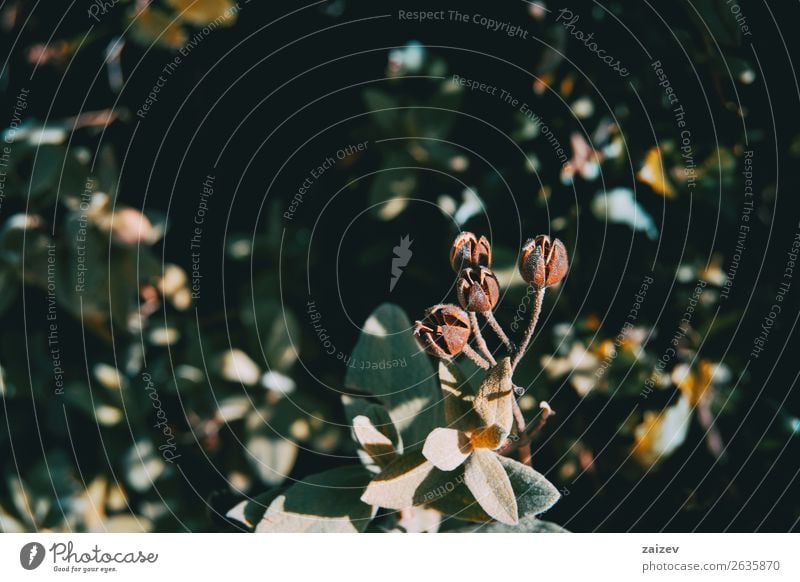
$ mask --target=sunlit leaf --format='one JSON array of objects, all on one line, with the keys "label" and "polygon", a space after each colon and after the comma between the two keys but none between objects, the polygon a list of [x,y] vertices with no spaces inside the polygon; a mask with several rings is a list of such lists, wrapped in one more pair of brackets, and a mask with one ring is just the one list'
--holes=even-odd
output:
[{"label": "sunlit leaf", "polygon": [[361,498],[364,502],[375,506],[399,510],[419,503],[415,503],[417,490],[421,484],[434,469],[433,465],[425,459],[421,452],[417,451],[398,457],[383,469],[383,471],[370,482]]},{"label": "sunlit leaf", "polygon": [[370,478],[369,473],[360,467],[342,467],[312,476],[292,486],[272,501],[264,516],[256,527],[256,532],[288,533],[294,532],[317,533],[354,533],[365,529],[374,515],[376,509],[360,500],[361,495]]},{"label": "sunlit leaf", "polygon": [[660,149],[657,147],[653,147],[646,153],[643,165],[637,173],[636,176],[638,180],[648,185],[657,193],[668,198],[674,198],[676,195],[675,189],[670,182],[665,171]]},{"label": "sunlit leaf", "polygon": [[506,435],[510,433],[513,422],[513,403],[514,395],[511,377],[512,373],[510,359],[506,357],[489,369],[475,396],[474,407],[484,426],[491,426],[496,425],[502,428]]},{"label": "sunlit leaf", "polygon": [[476,449],[466,462],[464,476],[466,485],[475,497],[478,502],[488,515],[502,523],[513,525],[518,523],[518,511],[516,498],[509,477],[500,462],[497,454],[487,449]]},{"label": "sunlit leaf", "polygon": [[385,405],[406,447],[421,446],[428,433],[434,428],[442,424],[443,418],[435,372],[427,356],[421,350],[412,335],[410,322],[400,307],[390,304],[383,304],[372,313],[364,324],[362,332],[352,354],[353,362],[365,362],[371,365],[348,367],[345,383],[347,387],[374,395]]},{"label": "sunlit leaf", "polygon": [[658,238],[658,231],[652,218],[647,212],[635,199],[633,191],[627,188],[616,188],[607,192],[599,192],[592,202],[592,210],[598,220],[628,225],[634,230],[645,232],[649,238],[654,239]]},{"label": "sunlit leaf", "polygon": [[237,6],[233,0],[167,0],[167,3],[177,12],[180,19],[197,26],[203,26],[213,23],[225,26],[230,26],[235,23],[238,10]]},{"label": "sunlit leaf", "polygon": [[395,457],[395,449],[391,438],[376,428],[368,417],[361,415],[355,418],[353,422],[353,429],[356,439],[375,464],[381,467],[388,465]]},{"label": "sunlit leaf", "polygon": [[422,451],[424,456],[437,468],[443,471],[451,471],[463,463],[469,456],[472,450],[469,439],[465,434],[455,429],[439,427],[433,430],[427,437]]},{"label": "sunlit leaf", "polygon": [[548,510],[557,502],[561,495],[555,486],[542,475],[529,466],[507,457],[497,457],[507,474],[517,500],[519,518],[540,514]]},{"label": "sunlit leaf", "polygon": [[472,525],[456,530],[459,533],[570,533],[569,531],[554,523],[538,519],[536,516],[529,516],[520,519],[519,523],[515,525],[508,525],[500,523],[490,523],[478,525]]},{"label": "sunlit leaf", "polygon": [[688,397],[682,394],[677,403],[661,411],[645,411],[642,423],[635,428],[635,441],[633,449],[633,456],[644,465],[652,465],[672,454],[684,441],[687,435],[692,415],[693,408]]}]

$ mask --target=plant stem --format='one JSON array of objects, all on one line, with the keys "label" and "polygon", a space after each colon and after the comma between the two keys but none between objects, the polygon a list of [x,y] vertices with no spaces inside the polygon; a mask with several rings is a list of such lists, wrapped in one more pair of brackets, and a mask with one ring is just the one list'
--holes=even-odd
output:
[{"label": "plant stem", "polygon": [[514,352],[514,347],[507,335],[495,317],[492,311],[483,312],[483,314],[495,333],[504,344],[510,355]]},{"label": "plant stem", "polygon": [[496,365],[496,361],[492,355],[482,335],[476,313],[474,312],[469,312],[470,321],[477,345],[490,364],[492,366]]},{"label": "plant stem", "polygon": [[462,353],[473,361],[475,364],[484,369],[489,369],[490,366],[488,362],[469,345],[465,345],[463,349]]},{"label": "plant stem", "polygon": [[520,462],[527,465],[530,465],[532,456],[530,444],[530,439],[527,433],[527,429],[525,420],[516,398],[514,398],[512,408],[519,439],[516,448],[519,452]]},{"label": "plant stem", "polygon": [[541,413],[537,425],[529,431],[528,430],[528,435],[531,439],[539,433],[546,423],[548,418],[556,413],[555,412],[546,401],[542,401],[539,405]]},{"label": "plant stem", "polygon": [[545,291],[545,287],[538,287],[535,292],[534,304],[529,323],[519,347],[512,360],[512,370],[514,370],[526,351],[533,335],[540,316]]}]

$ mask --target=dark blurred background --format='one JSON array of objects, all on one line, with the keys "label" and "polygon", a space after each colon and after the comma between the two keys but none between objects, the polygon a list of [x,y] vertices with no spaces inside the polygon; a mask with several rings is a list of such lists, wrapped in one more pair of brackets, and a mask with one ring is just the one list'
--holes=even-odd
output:
[{"label": "dark blurred background", "polygon": [[[461,228],[490,237],[498,276],[508,287],[496,315],[506,326],[512,322],[526,288],[514,271],[520,245],[539,232],[562,238],[572,266],[564,285],[548,295],[537,338],[516,379],[557,411],[536,438],[533,466],[562,489],[563,497],[546,518],[574,531],[782,531],[797,530],[800,409],[796,387],[798,282],[784,277],[800,221],[796,201],[800,144],[794,3],[740,2],[740,21],[723,1],[680,2],[458,3],[468,21],[405,22],[397,11],[454,9],[440,3],[372,3],[341,0],[311,4],[201,0],[136,3],[123,0],[103,11],[87,2],[46,7],[24,0],[2,5],[2,124],[9,157],[0,208],[0,360],[3,413],[0,417],[0,523],[4,530],[63,529],[184,531],[232,529],[222,515],[243,495],[341,464],[354,455],[340,403],[345,366],[335,355],[350,353],[367,314],[384,301],[400,304],[413,321],[432,303],[455,300],[446,253]],[[389,290],[393,248],[408,234],[413,255],[394,288]],[[571,33],[584,31],[631,72],[623,79]],[[454,75],[507,90],[520,104],[455,86]],[[686,114],[680,129],[652,62],[659,61]],[[758,358],[750,354],[781,288],[789,283]],[[629,333],[615,344],[644,281],[653,278]],[[475,14],[521,27],[516,37],[485,28]],[[745,158],[752,158],[752,198],[745,197]],[[78,264],[87,264],[87,289],[75,292]],[[681,157],[681,130],[690,131],[690,158]],[[322,333],[307,315],[310,300],[321,315]],[[545,125],[564,150],[568,165],[554,150]],[[64,391],[58,392],[55,359],[61,363]],[[697,303],[687,327],[680,323],[693,299]],[[568,29],[562,7],[580,18]],[[169,463],[162,451],[180,454],[180,463]],[[142,110],[155,86],[157,100]],[[649,378],[655,391],[642,395]]]}]

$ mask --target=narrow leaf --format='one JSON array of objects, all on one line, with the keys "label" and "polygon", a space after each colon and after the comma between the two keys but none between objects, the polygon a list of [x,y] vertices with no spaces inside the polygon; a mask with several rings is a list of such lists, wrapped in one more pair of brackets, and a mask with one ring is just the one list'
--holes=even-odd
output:
[{"label": "narrow leaf", "polygon": [[476,449],[465,464],[465,483],[483,509],[493,518],[502,523],[513,525],[518,524],[518,509],[515,494],[508,476],[496,453],[487,449]]},{"label": "narrow leaf", "polygon": [[510,359],[506,357],[489,370],[480,386],[474,402],[474,408],[485,426],[497,425],[503,429],[505,435],[510,433],[513,421],[513,391],[511,377],[511,366]]},{"label": "narrow leaf", "polygon": [[482,424],[473,407],[475,395],[463,373],[453,362],[439,361],[439,378],[443,399],[445,419],[448,427],[464,431],[473,430]]},{"label": "narrow leaf", "polygon": [[500,463],[506,471],[516,497],[518,506],[518,513],[521,518],[531,515],[538,515],[549,509],[557,502],[561,495],[556,487],[542,475],[529,466],[512,459],[498,456]]}]

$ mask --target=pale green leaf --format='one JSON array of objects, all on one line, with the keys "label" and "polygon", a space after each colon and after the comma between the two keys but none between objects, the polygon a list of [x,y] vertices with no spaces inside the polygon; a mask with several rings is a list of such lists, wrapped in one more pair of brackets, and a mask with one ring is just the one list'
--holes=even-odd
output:
[{"label": "pale green leaf", "polygon": [[246,442],[248,460],[263,482],[270,484],[279,484],[284,480],[294,465],[298,452],[298,447],[293,441],[276,436],[270,436],[263,434],[254,434]]},{"label": "pale green leaf", "polygon": [[420,485],[434,469],[433,465],[425,459],[421,452],[416,451],[398,457],[370,482],[361,498],[362,501],[371,505],[398,510],[415,505],[415,495]]},{"label": "pale green leaf", "polygon": [[506,471],[518,503],[518,513],[521,518],[531,515],[538,515],[546,511],[558,501],[560,494],[556,487],[542,475],[529,466],[509,458],[498,456],[500,463]]},{"label": "pale green leaf", "polygon": [[475,394],[461,369],[452,362],[439,361],[439,378],[443,399],[444,412],[447,426],[463,431],[469,431],[481,426],[481,421],[473,407]]},{"label": "pale green leaf", "polygon": [[470,456],[465,465],[465,483],[483,509],[493,518],[502,523],[513,525],[518,524],[518,512],[517,501],[509,478],[501,463],[497,454],[487,449],[476,449]]},{"label": "pale green leaf", "polygon": [[474,406],[477,413],[480,417],[484,426],[498,425],[506,435],[510,433],[513,422],[513,402],[514,396],[511,377],[512,373],[510,359],[506,357],[501,360],[494,366],[488,370],[475,398]]},{"label": "pale green leaf", "polygon": [[554,523],[538,519],[533,515],[521,518],[517,525],[508,525],[494,522],[494,523],[471,525],[454,531],[458,533],[570,533],[569,531]]},{"label": "pale green leaf", "polygon": [[341,398],[345,413],[345,417],[350,425],[354,425],[354,421],[357,416],[364,416],[368,418],[374,427],[389,438],[393,446],[398,453],[402,453],[403,448],[402,441],[392,420],[386,409],[381,405],[369,402],[362,398],[355,398],[344,394]]},{"label": "pale green leaf", "polygon": [[376,465],[383,467],[389,464],[396,456],[396,452],[391,439],[385,434],[378,430],[367,416],[359,415],[353,419],[353,431],[356,439],[367,454]]},{"label": "pale green leaf", "polygon": [[367,320],[352,355],[352,361],[357,364],[348,368],[345,383],[347,387],[375,396],[385,405],[407,448],[421,445],[428,433],[443,422],[443,417],[435,372],[427,356],[422,352],[412,334],[411,324],[402,309],[393,304],[383,304],[376,309]]},{"label": "pale green leaf", "polygon": [[454,429],[440,427],[435,429],[428,435],[422,451],[424,456],[437,468],[443,471],[452,471],[463,463],[470,456],[471,448],[468,437],[463,433]]}]

